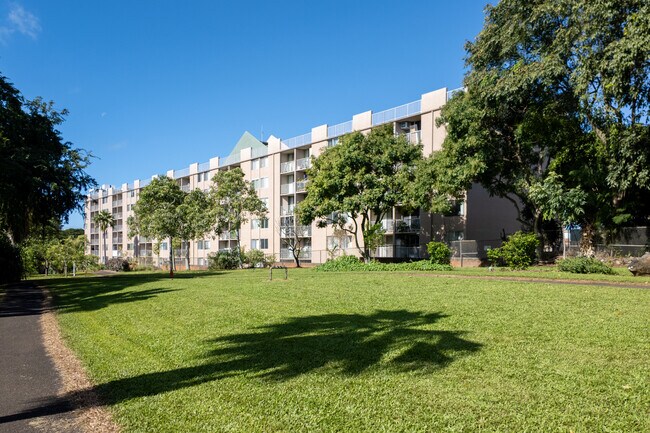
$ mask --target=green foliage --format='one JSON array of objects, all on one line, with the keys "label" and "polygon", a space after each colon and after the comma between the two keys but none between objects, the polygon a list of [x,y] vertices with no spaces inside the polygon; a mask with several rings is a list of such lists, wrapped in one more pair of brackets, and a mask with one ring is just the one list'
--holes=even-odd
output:
[{"label": "green foliage", "polygon": [[108,249],[106,240],[107,236],[107,229],[110,227],[115,227],[116,221],[112,214],[107,210],[103,210],[94,215],[93,221],[99,228],[102,233],[103,245],[103,263],[106,264],[107,262],[107,249]]},{"label": "green foliage", "polygon": [[244,263],[245,263],[253,267],[267,267],[271,265],[275,262],[275,257],[272,255],[267,255],[262,251],[258,249],[252,249],[244,254]]},{"label": "green foliage", "polygon": [[15,244],[22,243],[34,229],[47,226],[53,218],[58,221],[67,219],[69,212],[75,209],[81,210],[85,191],[96,183],[85,171],[89,163],[89,156],[84,150],[73,148],[69,142],[64,141],[57,127],[62,123],[67,112],[54,110],[52,101],[48,103],[39,98],[29,101],[24,99],[20,93],[4,76],[0,75],[0,231],[6,232]]},{"label": "green foliage", "polygon": [[115,257],[117,258],[112,258],[108,260],[105,267],[109,270],[116,271],[122,271],[126,272],[131,270],[130,264],[128,260],[124,258],[119,258]]},{"label": "green foliage", "polygon": [[320,225],[330,225],[346,231],[354,237],[358,246],[362,237],[364,247],[358,249],[364,260],[369,260],[372,248],[377,245],[381,237],[380,222],[387,212],[398,203],[407,207],[412,204],[407,194],[409,187],[415,176],[414,166],[422,157],[421,146],[409,144],[404,137],[395,137],[391,124],[375,128],[367,135],[357,132],[343,136],[337,145],[326,149],[318,158],[314,159],[312,167],[308,172],[307,198],[298,205],[301,223],[307,224],[320,219]]},{"label": "green foliage", "polygon": [[575,220],[585,226],[612,226],[623,223],[646,223],[650,208],[650,41],[650,2],[638,0],[619,2],[505,0],[487,8],[486,24],[475,40],[466,44],[468,70],[464,82],[467,91],[456,93],[443,109],[441,119],[448,133],[441,151],[422,165],[416,186],[427,207],[440,210],[449,198],[458,197],[477,182],[494,195],[510,199],[519,210],[520,220],[539,233],[543,219]]},{"label": "green foliage", "polygon": [[371,261],[367,263],[362,262],[356,256],[344,255],[317,266],[316,270],[325,272],[342,271],[447,271],[452,270],[452,266],[445,264],[433,263],[425,260],[413,262],[391,263],[384,263],[376,261]]},{"label": "green foliage", "polygon": [[432,241],[427,244],[427,249],[429,256],[429,261],[434,264],[438,264],[447,265],[450,263],[451,254],[451,250],[445,243]]},{"label": "green foliage", "polygon": [[536,250],[539,244],[539,241],[536,235],[532,233],[526,233],[519,231],[512,235],[508,236],[508,240],[504,242],[500,248],[492,249],[487,252],[488,258],[494,264],[502,262],[512,269],[525,269],[535,263],[536,257]]},{"label": "green foliage", "polygon": [[208,256],[208,270],[230,270],[239,268],[241,263],[243,263],[241,256],[240,250],[236,248],[230,250],[220,251],[216,253],[210,253]]},{"label": "green foliage", "polygon": [[560,271],[581,274],[600,274],[611,275],[615,274],[614,270],[609,266],[602,262],[594,258],[588,257],[577,257],[573,258],[569,258],[558,261],[557,266]]}]

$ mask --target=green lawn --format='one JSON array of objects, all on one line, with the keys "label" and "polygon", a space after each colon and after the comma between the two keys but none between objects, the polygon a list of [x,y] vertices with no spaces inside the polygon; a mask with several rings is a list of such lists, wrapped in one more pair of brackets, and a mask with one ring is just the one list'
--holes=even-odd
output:
[{"label": "green lawn", "polygon": [[260,431],[364,431],[375,432],[424,431],[576,431],[650,431],[650,290],[639,289],[560,285],[551,281],[532,283],[424,276],[418,273],[329,273],[290,269],[289,280],[268,281],[268,270],[181,274],[172,281],[159,274],[125,274],[108,277],[43,280],[55,293],[64,336],[86,365],[97,388],[127,431]]}]

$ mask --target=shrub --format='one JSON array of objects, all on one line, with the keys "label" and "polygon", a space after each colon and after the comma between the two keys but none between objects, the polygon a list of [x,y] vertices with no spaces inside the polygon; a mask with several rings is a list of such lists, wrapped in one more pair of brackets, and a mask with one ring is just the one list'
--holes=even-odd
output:
[{"label": "shrub", "polygon": [[450,264],[451,250],[445,243],[432,241],[427,244],[427,250],[429,254],[429,261],[433,264]]},{"label": "shrub", "polygon": [[116,271],[129,271],[130,269],[130,265],[128,260],[123,258],[112,258],[107,261],[105,268],[109,270]]},{"label": "shrub", "polygon": [[536,252],[539,242],[535,234],[519,231],[509,236],[507,241],[499,248],[489,250],[487,254],[490,261],[495,264],[502,262],[512,269],[525,269],[533,264],[536,258]]},{"label": "shrub", "polygon": [[590,274],[594,273],[610,275],[615,273],[613,269],[609,266],[596,259],[588,257],[577,257],[573,258],[569,258],[558,261],[557,267],[560,271],[581,274]]},{"label": "shrub", "polygon": [[452,269],[450,265],[432,263],[426,260],[413,262],[393,263],[384,263],[376,261],[372,261],[366,264],[361,261],[357,257],[349,255],[345,255],[333,260],[329,260],[325,263],[318,266],[315,270],[328,272],[333,271],[447,271]]},{"label": "shrub", "polygon": [[246,263],[253,267],[268,267],[272,265],[275,261],[275,256],[271,254],[272,255],[265,255],[264,252],[258,249],[253,249],[244,254],[244,263]]},{"label": "shrub", "polygon": [[239,260],[240,252],[236,248],[232,250],[220,251],[216,253],[213,253],[208,256],[208,270],[226,270],[237,269],[239,266]]}]

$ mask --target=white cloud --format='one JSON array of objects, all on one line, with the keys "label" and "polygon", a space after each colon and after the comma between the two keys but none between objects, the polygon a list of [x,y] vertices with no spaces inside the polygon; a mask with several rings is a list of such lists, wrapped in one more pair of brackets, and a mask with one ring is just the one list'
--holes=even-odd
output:
[{"label": "white cloud", "polygon": [[4,43],[8,42],[10,36],[16,32],[29,37],[35,40],[41,31],[41,26],[38,18],[34,14],[24,9],[20,4],[12,3],[9,12],[0,28],[0,41]]}]

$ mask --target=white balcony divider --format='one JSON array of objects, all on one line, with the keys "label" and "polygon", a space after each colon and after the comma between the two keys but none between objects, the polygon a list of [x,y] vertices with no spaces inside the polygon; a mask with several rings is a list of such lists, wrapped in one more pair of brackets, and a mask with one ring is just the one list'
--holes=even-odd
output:
[{"label": "white balcony divider", "polygon": [[283,194],[293,194],[295,191],[295,183],[291,183],[287,184],[281,184],[280,187],[280,193]]}]

